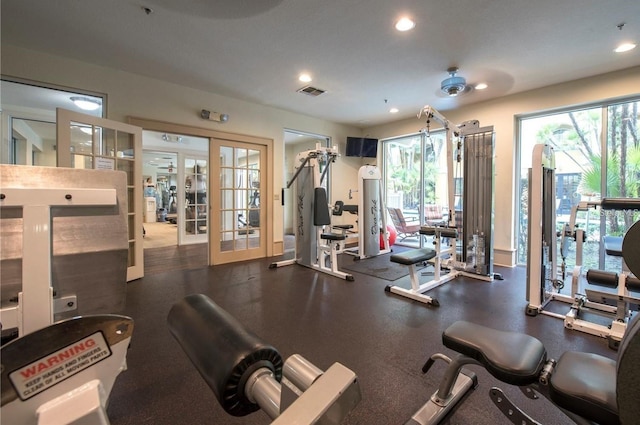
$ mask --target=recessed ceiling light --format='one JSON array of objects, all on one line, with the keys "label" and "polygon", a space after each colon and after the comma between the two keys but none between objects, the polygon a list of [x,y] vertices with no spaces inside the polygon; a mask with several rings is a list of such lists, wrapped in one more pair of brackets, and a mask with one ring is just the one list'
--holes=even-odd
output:
[{"label": "recessed ceiling light", "polygon": [[398,31],[405,32],[403,31],[408,31],[414,28],[416,24],[415,23],[414,21],[407,17],[402,18],[396,22],[395,27]]},{"label": "recessed ceiling light", "polygon": [[312,80],[311,76],[310,75],[306,73],[301,73],[299,77],[299,81],[304,82],[311,82]]},{"label": "recessed ceiling light", "polygon": [[624,44],[620,44],[614,51],[617,53],[621,53],[629,51],[635,48],[636,46],[636,44],[632,43],[622,43]]},{"label": "recessed ceiling light", "polygon": [[475,89],[479,90],[483,90],[487,88],[489,86],[485,83],[480,83],[475,86]]},{"label": "recessed ceiling light", "polygon": [[399,110],[398,108],[392,108],[388,111],[393,114],[394,114],[400,111]]}]

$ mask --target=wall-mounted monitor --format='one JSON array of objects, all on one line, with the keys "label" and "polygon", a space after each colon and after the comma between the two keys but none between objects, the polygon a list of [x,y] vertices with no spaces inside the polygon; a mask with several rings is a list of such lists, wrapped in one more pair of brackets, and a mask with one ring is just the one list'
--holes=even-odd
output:
[{"label": "wall-mounted monitor", "polygon": [[378,139],[357,137],[347,137],[346,144],[346,149],[345,156],[375,158],[377,154]]}]

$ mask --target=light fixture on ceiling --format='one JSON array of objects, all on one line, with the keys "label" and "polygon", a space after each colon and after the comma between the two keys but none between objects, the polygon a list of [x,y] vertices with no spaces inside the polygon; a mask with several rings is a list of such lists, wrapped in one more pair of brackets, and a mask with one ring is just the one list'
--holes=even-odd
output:
[{"label": "light fixture on ceiling", "polygon": [[458,71],[458,67],[451,67],[447,69],[448,74],[449,72],[450,77],[446,79],[441,82],[441,90],[449,96],[453,97],[457,96],[466,89],[466,80],[461,77],[457,77],[456,74]]},{"label": "light fixture on ceiling", "polygon": [[622,43],[614,49],[614,52],[619,53],[623,53],[631,50],[635,48],[636,46],[636,44],[632,43]]},{"label": "light fixture on ceiling", "polygon": [[393,107],[388,111],[393,114],[394,114],[399,112],[399,109],[394,107]]},{"label": "light fixture on ceiling", "polygon": [[407,17],[403,17],[397,21],[395,25],[396,30],[403,32],[408,31],[414,28],[416,24],[415,23],[414,21]]},{"label": "light fixture on ceiling", "polygon": [[[632,42],[626,41],[617,46],[614,50],[614,52],[618,53],[622,53],[627,52],[634,49],[636,46],[636,44]],[[626,24],[624,22],[617,25],[618,30],[621,32]]]},{"label": "light fixture on ceiling", "polygon": [[483,90],[489,87],[488,86],[486,83],[479,83],[474,86],[474,88],[477,90]]},{"label": "light fixture on ceiling", "polygon": [[101,107],[101,102],[95,99],[83,96],[72,96],[70,99],[75,105],[81,109],[89,111],[93,111]]},{"label": "light fixture on ceiling", "polygon": [[307,73],[303,73],[299,75],[299,81],[304,82],[310,82],[312,81],[312,77]]}]

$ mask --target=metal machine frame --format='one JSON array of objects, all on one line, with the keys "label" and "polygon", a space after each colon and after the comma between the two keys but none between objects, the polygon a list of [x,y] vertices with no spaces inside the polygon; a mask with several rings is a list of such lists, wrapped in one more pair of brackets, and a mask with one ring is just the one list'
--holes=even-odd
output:
[{"label": "metal machine frame", "polygon": [[[336,147],[322,147],[318,143],[315,149],[298,153],[296,160],[295,172],[292,178],[287,184],[287,189],[293,186],[296,205],[296,211],[294,215],[295,243],[295,253],[293,259],[271,263],[269,268],[277,268],[297,264],[350,281],[354,280],[353,275],[338,270],[337,259],[337,254],[342,249],[345,236],[331,233],[330,223],[316,224],[316,209],[326,208],[326,214],[329,214],[329,205],[316,205],[316,188],[324,191],[326,202],[326,192],[322,185],[331,165],[339,155]],[[321,158],[324,162],[324,169],[321,170]]]},{"label": "metal machine frame", "polygon": [[[417,280],[415,272],[411,274],[411,290],[395,286],[388,286],[386,290],[428,304],[434,304],[434,299],[424,294],[428,291],[460,276],[465,276],[485,281],[492,281],[496,278],[501,279],[501,275],[493,273],[493,196],[494,178],[493,165],[494,135],[493,126],[479,127],[478,121],[467,121],[457,126],[455,132],[450,121],[434,108],[428,105],[419,110],[418,118],[426,117],[426,126],[423,130],[429,133],[431,122],[434,120],[442,125],[446,131],[448,188],[448,200],[449,206],[447,227],[422,226],[420,234],[434,237],[436,256],[429,261],[436,269],[434,279],[421,285]],[[461,163],[465,164],[462,179],[462,236],[457,232],[456,205],[456,178],[455,171]],[[449,269],[448,273],[440,274],[441,268]],[[458,242],[461,238],[462,245],[458,252]],[[454,137],[457,140],[454,152]]]},{"label": "metal machine frame", "polygon": [[[496,277],[493,272],[493,202],[494,174],[493,170],[494,138],[493,126],[480,127],[477,120],[467,121],[456,126],[457,130],[453,130],[451,122],[431,106],[427,105],[419,111],[418,118],[424,116],[427,120],[426,132],[429,133],[431,121],[434,120],[442,125],[446,131],[448,186],[449,219],[448,226],[456,229],[456,199],[459,195],[456,191],[456,171],[463,163],[462,188],[462,235],[448,240],[455,247],[458,239],[462,238],[461,252],[457,253],[455,260],[443,261],[443,265],[462,275],[482,280],[491,281]],[[458,139],[454,148],[454,138]]]},{"label": "metal machine frame", "polygon": [[108,398],[119,373],[126,370],[126,356],[133,330],[133,320],[128,317],[110,314],[123,308],[125,302],[129,237],[127,205],[131,193],[127,188],[127,175],[121,171],[1,165],[0,170],[0,212],[0,236],[3,240],[2,257],[2,308],[0,312],[4,339],[10,340],[2,345],[2,418],[13,424],[37,424],[41,425],[74,423],[108,424],[107,409]]},{"label": "metal machine frame", "polygon": [[[582,268],[582,248],[585,237],[585,230],[577,227],[576,222],[577,212],[599,207],[603,209],[615,209],[619,207],[638,208],[638,199],[616,199],[582,202],[572,208],[570,223],[566,224],[562,232],[561,250],[563,258],[562,265],[558,264],[557,250],[558,234],[556,229],[555,180],[555,158],[553,149],[550,145],[539,144],[534,146],[532,163],[532,167],[529,171],[529,204],[527,278],[527,300],[526,315],[533,316],[543,314],[562,319],[566,328],[576,330],[607,339],[610,347],[616,350],[625,332],[629,318],[629,304],[640,304],[640,298],[630,296],[626,286],[626,274],[616,275],[617,288],[615,293],[595,290],[586,290],[586,295],[580,294],[580,279],[584,276]],[[573,271],[569,294],[562,294],[566,277],[564,260],[571,238],[576,244],[576,265]],[[564,314],[548,311],[545,307],[552,301],[559,301],[571,305],[568,313]],[[587,312],[612,319],[610,325],[604,325],[579,318],[580,314]],[[557,275],[559,267],[562,271],[562,276]]]},{"label": "metal machine frame", "polygon": [[[126,291],[126,271],[128,251],[127,212],[127,184],[125,172],[43,167],[1,166],[0,208],[2,215],[0,222],[0,234],[3,239],[2,264],[2,306],[0,313],[4,336],[22,336],[48,326],[56,321],[76,315],[116,312],[123,308]],[[98,261],[110,273],[104,273],[95,267]]]}]

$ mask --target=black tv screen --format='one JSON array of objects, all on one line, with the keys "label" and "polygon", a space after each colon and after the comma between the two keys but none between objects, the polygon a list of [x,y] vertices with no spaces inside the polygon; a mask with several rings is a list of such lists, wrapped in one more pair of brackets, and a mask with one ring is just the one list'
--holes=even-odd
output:
[{"label": "black tv screen", "polygon": [[378,139],[357,137],[347,137],[346,144],[346,151],[345,155],[353,157],[364,157],[375,158],[377,155],[377,151]]}]

